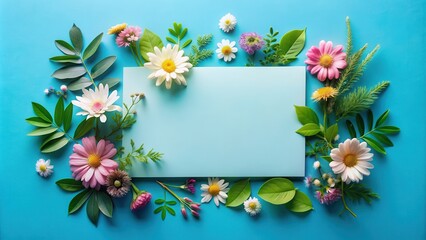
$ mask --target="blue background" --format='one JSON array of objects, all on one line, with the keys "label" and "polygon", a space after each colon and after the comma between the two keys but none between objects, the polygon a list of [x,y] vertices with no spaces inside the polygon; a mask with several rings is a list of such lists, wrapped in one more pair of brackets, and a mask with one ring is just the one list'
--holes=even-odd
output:
[{"label": "blue background", "polygon": [[[299,239],[316,238],[345,239],[425,239],[426,209],[424,202],[426,193],[425,162],[425,128],[424,21],[425,1],[406,0],[348,1],[331,0],[327,1],[217,1],[210,3],[195,0],[174,2],[161,0],[147,2],[139,1],[46,1],[2,0],[0,4],[0,64],[1,144],[0,239],[110,239],[125,238],[162,239],[170,238],[181,239],[278,239],[282,238]],[[263,202],[264,209],[258,218],[251,218],[240,209],[217,208],[212,204],[203,205],[201,220],[190,218],[185,222],[180,216],[168,217],[163,223],[159,216],[153,214],[154,204],[135,214],[129,211],[130,197],[117,202],[113,220],[101,216],[98,228],[91,225],[84,211],[67,217],[67,206],[73,195],[60,191],[54,181],[70,176],[67,157],[71,152],[71,148],[58,154],[44,155],[38,152],[39,140],[25,136],[32,129],[23,119],[33,115],[30,102],[35,101],[53,108],[56,98],[44,96],[43,90],[50,86],[59,87],[61,83],[51,78],[51,73],[58,67],[47,59],[60,53],[53,44],[55,39],[68,40],[68,30],[74,22],[82,29],[86,43],[100,32],[105,32],[110,26],[123,22],[149,28],[164,37],[172,21],[178,21],[187,26],[191,37],[206,33],[213,33],[216,42],[223,38],[237,39],[242,32],[253,31],[265,34],[271,26],[282,33],[291,29],[307,27],[307,46],[294,65],[303,65],[304,56],[309,46],[316,45],[323,39],[344,44],[346,38],[344,21],[346,16],[351,16],[355,46],[360,47],[365,42],[371,43],[370,47],[380,43],[382,48],[367,70],[361,82],[370,86],[382,80],[391,80],[391,85],[372,109],[377,114],[391,108],[390,123],[400,126],[403,131],[393,139],[397,147],[388,149],[388,157],[376,156],[374,160],[375,168],[365,182],[382,196],[370,206],[363,203],[351,205],[358,215],[358,220],[349,215],[337,216],[342,206],[324,207],[314,201],[315,210],[307,214],[291,214],[282,206],[273,206]],[[122,67],[136,65],[128,51],[116,47],[111,36],[105,35],[98,56],[117,55],[118,60],[110,76],[122,77]],[[55,166],[55,173],[48,179],[44,179],[35,174],[34,165],[38,158],[51,158]],[[238,18],[238,26],[236,31],[228,35],[223,34],[217,26],[218,20],[229,11]],[[137,185],[152,192],[155,198],[162,196],[162,190],[151,180],[137,180]],[[321,84],[308,73],[307,84],[307,96]],[[201,64],[205,66],[225,66],[223,62],[213,58]],[[244,54],[239,52],[237,60],[227,65],[242,66],[245,62]],[[256,193],[261,181],[257,179],[252,187]],[[312,160],[307,160],[308,174],[312,172]],[[306,192],[302,181],[298,181],[296,186]],[[200,199],[198,189],[196,198]],[[201,183],[207,179],[198,179]]]}]

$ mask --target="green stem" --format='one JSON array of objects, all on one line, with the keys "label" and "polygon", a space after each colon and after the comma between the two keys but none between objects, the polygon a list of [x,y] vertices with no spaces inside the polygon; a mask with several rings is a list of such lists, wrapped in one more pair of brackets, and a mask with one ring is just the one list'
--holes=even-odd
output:
[{"label": "green stem", "polygon": [[189,202],[188,204],[185,200],[184,200],[178,196],[170,189],[163,183],[157,180],[156,182],[167,191],[174,197],[182,204],[183,204],[189,208],[190,208]]},{"label": "green stem", "polygon": [[136,103],[134,99],[132,99],[132,103],[128,109],[127,110],[125,115],[124,116],[117,125],[109,134],[104,137],[107,138],[111,136],[115,133],[120,130],[122,125],[124,122],[124,121],[129,114],[131,109],[132,109],[132,108]]},{"label": "green stem", "polygon": [[86,65],[85,62],[81,56],[80,57],[80,58],[82,62],[83,66],[85,69],[89,77],[89,79],[95,87],[96,89],[96,86],[91,74]]},{"label": "green stem", "polygon": [[352,216],[356,218],[357,216],[348,206],[346,203],[344,195],[344,183],[345,182],[341,181],[342,198],[343,206],[344,204],[344,209],[350,212]]},{"label": "green stem", "polygon": [[53,122],[52,121],[52,125],[57,128],[58,128],[59,131],[64,133],[67,138],[75,143],[77,143],[77,141],[66,132],[61,128],[58,126]]},{"label": "green stem", "polygon": [[139,58],[139,55],[137,54],[136,45],[135,46],[133,42],[130,46],[130,49],[133,56],[138,65],[139,66],[143,66],[143,65]]}]

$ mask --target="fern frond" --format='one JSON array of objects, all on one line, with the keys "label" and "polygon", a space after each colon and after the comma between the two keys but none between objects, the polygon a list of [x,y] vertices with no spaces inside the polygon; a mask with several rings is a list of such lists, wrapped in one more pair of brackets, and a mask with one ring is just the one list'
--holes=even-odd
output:
[{"label": "fern frond", "polygon": [[351,54],[352,50],[352,33],[350,25],[350,21],[349,17],[346,17],[347,34],[347,43],[346,52],[348,56]]},{"label": "fern frond", "polygon": [[197,39],[197,45],[193,45],[191,46],[192,50],[192,52],[189,56],[189,62],[194,66],[198,65],[200,61],[202,61],[210,57],[214,54],[213,50],[203,49],[212,41],[213,35],[211,34],[207,34],[205,35],[199,36]]},{"label": "fern frond", "polygon": [[212,40],[213,36],[212,34],[206,34],[208,35],[199,36],[197,39],[197,43],[200,48],[204,47],[209,44]]},{"label": "fern frond", "polygon": [[[353,54],[347,57],[347,61],[348,65],[347,66],[342,73],[338,83],[336,87],[338,91],[338,94],[341,95],[349,89],[347,86],[349,81],[351,81],[351,79],[356,80],[353,78],[353,74],[356,69],[357,69],[359,64],[360,64],[361,58],[363,54],[367,48],[367,44],[366,43],[363,47]],[[352,81],[351,85],[354,83]]]}]

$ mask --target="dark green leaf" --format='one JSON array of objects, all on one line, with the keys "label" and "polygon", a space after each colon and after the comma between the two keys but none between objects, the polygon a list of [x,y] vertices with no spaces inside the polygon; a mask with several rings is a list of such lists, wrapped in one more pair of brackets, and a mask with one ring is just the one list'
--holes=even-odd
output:
[{"label": "dark green leaf", "polygon": [[296,190],[296,193],[294,197],[291,201],[286,204],[287,209],[293,212],[305,212],[309,211],[313,209],[312,203],[308,196],[302,192],[298,190]]},{"label": "dark green leaf", "polygon": [[108,85],[110,90],[112,88],[119,83],[120,83],[120,79],[118,78],[108,78],[106,79],[105,79],[99,82],[101,83],[105,86],[107,83]]},{"label": "dark green leaf", "polygon": [[162,40],[159,36],[147,29],[145,29],[143,33],[139,43],[140,47],[140,51],[142,56],[144,60],[148,62],[149,61],[149,57],[147,55],[148,52],[154,52],[154,47],[158,47],[161,50],[163,46]]},{"label": "dark green leaf", "polygon": [[98,191],[100,192],[97,192],[97,203],[100,211],[106,216],[110,218],[112,218],[113,212],[113,203],[111,198],[109,195],[102,191]]},{"label": "dark green leaf", "polygon": [[311,136],[315,135],[321,131],[320,127],[317,124],[313,123],[309,123],[304,125],[295,132],[303,136]]},{"label": "dark green leaf", "polygon": [[52,123],[52,117],[48,111],[41,105],[37,103],[33,102],[32,101],[32,105],[34,113],[39,117],[45,121],[49,123]]},{"label": "dark green leaf", "polygon": [[333,159],[329,156],[322,156],[320,157],[329,162],[333,161]]},{"label": "dark green leaf", "polygon": [[50,60],[54,62],[63,63],[70,63],[81,64],[82,62],[79,56],[73,55],[66,55],[64,56],[56,56],[49,59]]},{"label": "dark green leaf", "polygon": [[71,103],[65,108],[64,112],[63,121],[63,126],[65,133],[66,131],[67,133],[71,126],[73,113],[73,104]]},{"label": "dark green leaf", "polygon": [[370,189],[365,187],[361,184],[355,183],[351,183],[353,184],[348,185],[344,190],[346,196],[353,201],[359,201],[363,199],[364,200],[369,204],[370,204],[373,199],[379,199],[379,194],[375,193]]},{"label": "dark green leaf", "polygon": [[166,216],[167,213],[166,208],[162,208],[162,210],[161,217],[163,221],[165,220]]},{"label": "dark green leaf", "polygon": [[400,132],[400,129],[398,127],[392,126],[383,126],[376,128],[376,132],[377,131],[387,134],[395,134]]},{"label": "dark green leaf", "polygon": [[280,42],[279,49],[279,54],[291,56],[296,56],[303,50],[305,43],[306,33],[306,29],[302,30],[293,30],[286,33],[282,38]]},{"label": "dark green leaf", "polygon": [[170,207],[167,206],[165,207],[168,212],[172,215],[175,216],[175,211]]},{"label": "dark green leaf", "polygon": [[97,50],[102,40],[103,34],[104,33],[100,33],[99,35],[92,40],[85,50],[83,54],[83,60],[85,60],[91,57]]},{"label": "dark green leaf", "polygon": [[81,78],[75,81],[68,85],[68,90],[72,91],[76,91],[81,90],[88,87],[92,85],[92,83],[89,79],[85,77],[81,77]]},{"label": "dark green leaf", "polygon": [[190,39],[186,41],[182,44],[182,49],[186,47],[190,44],[192,43],[192,39]]},{"label": "dark green leaf", "polygon": [[235,207],[239,206],[244,203],[245,200],[247,200],[251,193],[251,190],[249,178],[238,182],[233,185],[230,189],[228,193],[228,197],[226,200],[226,206],[229,207]]},{"label": "dark green leaf", "polygon": [[169,42],[173,44],[177,44],[177,43],[174,39],[170,37],[166,37],[166,40]]},{"label": "dark green leaf", "polygon": [[39,117],[30,117],[32,118],[27,118],[26,121],[30,124],[37,127],[50,127],[51,125],[51,123],[46,122],[46,121]]},{"label": "dark green leaf", "polygon": [[392,142],[386,135],[375,132],[372,132],[371,135],[372,135],[380,142],[386,146],[393,146],[393,143]]},{"label": "dark green leaf", "polygon": [[105,58],[99,62],[92,68],[91,73],[93,79],[94,79],[106,72],[113,64],[115,62],[116,58],[116,56],[110,56]]},{"label": "dark green leaf", "polygon": [[376,128],[382,125],[387,120],[390,110],[388,110],[384,112],[377,120],[375,124],[375,126]]},{"label": "dark green leaf", "polygon": [[176,205],[178,203],[175,201],[167,201],[166,204],[172,206]]},{"label": "dark green leaf", "polygon": [[354,126],[350,120],[346,120],[346,125],[348,130],[351,137],[352,138],[356,138],[357,135],[355,130]]},{"label": "dark green leaf", "polygon": [[38,128],[35,130],[34,130],[27,134],[29,136],[40,136],[47,135],[56,131],[59,128],[53,127],[46,127],[44,128]]},{"label": "dark green leaf", "polygon": [[303,106],[295,106],[297,117],[300,123],[304,125],[310,123],[312,123],[319,124],[319,120],[317,115],[311,108]]},{"label": "dark green leaf", "polygon": [[367,118],[368,126],[368,130],[371,131],[373,127],[373,122],[374,120],[372,111],[369,109],[367,112]]},{"label": "dark green leaf", "polygon": [[84,189],[84,186],[83,186],[81,181],[78,181],[74,179],[69,178],[71,179],[62,179],[57,181],[56,184],[62,189],[69,192],[73,192],[78,191]]},{"label": "dark green leaf", "polygon": [[55,139],[51,141],[47,144],[42,147],[41,150],[42,153],[48,153],[56,151],[67,145],[68,141],[69,142],[68,138],[64,137],[63,137],[59,139]]},{"label": "dark green leaf", "polygon": [[356,117],[357,126],[359,131],[360,136],[364,135],[365,129],[364,121],[361,115],[359,114],[357,114]]},{"label": "dark green leaf", "polygon": [[58,101],[55,108],[54,117],[55,122],[58,127],[60,127],[61,126],[63,122],[64,108],[64,102],[62,97],[59,97]]},{"label": "dark green leaf", "polygon": [[163,199],[156,199],[155,202],[155,204],[162,204],[166,201]]},{"label": "dark green leaf", "polygon": [[88,216],[90,221],[95,225],[97,225],[99,217],[100,210],[99,209],[97,198],[97,194],[92,194],[89,199],[86,208],[87,216]]},{"label": "dark green leaf", "polygon": [[76,52],[79,53],[81,52],[83,44],[83,39],[81,30],[74,24],[73,25],[69,32],[70,38],[72,43],[74,47]]},{"label": "dark green leaf", "polygon": [[384,154],[386,154],[386,152],[384,148],[380,143],[373,139],[368,137],[362,137],[363,140],[372,148],[378,152]]},{"label": "dark green leaf", "polygon": [[55,40],[55,44],[58,49],[62,52],[67,55],[75,55],[76,53],[75,49],[68,43],[62,40]]},{"label": "dark green leaf", "polygon": [[328,128],[327,129],[325,135],[325,139],[326,137],[327,141],[332,142],[337,135],[338,133],[338,125],[336,124],[334,124]]},{"label": "dark green leaf", "polygon": [[163,206],[161,206],[159,207],[154,210],[154,214],[158,214],[159,213],[163,210]]},{"label": "dark green leaf", "polygon": [[44,146],[50,142],[55,139],[57,139],[65,135],[65,133],[63,132],[55,132],[44,140],[40,148],[43,149]]},{"label": "dark green leaf", "polygon": [[94,127],[95,119],[93,116],[92,118],[86,119],[88,120],[83,120],[78,126],[75,131],[74,135],[74,139],[78,139],[82,137],[87,133]]},{"label": "dark green leaf", "polygon": [[262,199],[268,202],[273,204],[278,205],[284,204],[292,200],[296,193],[296,191],[294,187],[294,184],[289,180],[285,178],[272,178],[264,183],[260,188],[258,194]]},{"label": "dark green leaf", "polygon": [[85,189],[74,197],[71,201],[68,208],[68,213],[71,214],[72,214],[81,208],[84,203],[85,203],[92,193],[92,190],[86,189]]},{"label": "dark green leaf", "polygon": [[173,29],[169,28],[168,30],[171,35],[177,37],[178,37],[178,35]]},{"label": "dark green leaf", "polygon": [[65,66],[55,71],[51,76],[57,79],[73,79],[81,76],[85,74],[86,72],[85,68],[82,66]]}]

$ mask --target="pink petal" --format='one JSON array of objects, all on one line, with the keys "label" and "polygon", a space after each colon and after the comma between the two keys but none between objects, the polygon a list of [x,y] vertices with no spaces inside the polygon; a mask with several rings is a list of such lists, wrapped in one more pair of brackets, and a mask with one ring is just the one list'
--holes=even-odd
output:
[{"label": "pink petal", "polygon": [[314,66],[311,70],[311,74],[315,74],[319,72],[323,67],[319,65]]},{"label": "pink petal", "polygon": [[118,166],[118,164],[114,161],[109,159],[105,159],[101,161],[101,165],[105,167],[109,170],[108,168],[117,168]]},{"label": "pink petal", "polygon": [[324,40],[321,40],[319,44],[319,47],[320,55],[324,55],[322,54],[326,52],[325,51],[324,52],[326,43]]},{"label": "pink petal", "polygon": [[339,73],[338,69],[332,66],[333,67],[328,68],[328,79],[331,79],[329,80],[333,79],[338,78],[339,74]]},{"label": "pink petal", "polygon": [[101,139],[103,140],[101,140],[98,142],[97,147],[96,153],[100,156],[101,156],[104,150],[105,144],[105,140]]},{"label": "pink petal", "polygon": [[324,50],[326,51],[322,53],[324,54],[325,52],[326,54],[330,54],[332,52],[333,48],[333,43],[330,41],[328,41],[325,45]]},{"label": "pink petal", "polygon": [[109,159],[113,157],[117,152],[118,151],[114,148],[112,149],[108,152],[105,153],[105,151],[103,156],[101,156],[101,159]]},{"label": "pink petal", "polygon": [[75,144],[73,147],[73,151],[81,156],[86,157],[88,157],[88,155],[85,149],[82,145],[78,144]]},{"label": "pink petal", "polygon": [[92,167],[90,167],[86,173],[84,177],[85,182],[86,181],[89,181],[92,177],[94,173],[94,168]]},{"label": "pink petal", "polygon": [[334,56],[342,52],[343,48],[343,47],[342,45],[338,45],[332,50],[331,55]]},{"label": "pink petal", "polygon": [[306,65],[307,64],[314,65],[318,65],[319,64],[318,60],[314,60],[309,59],[305,60]]},{"label": "pink petal", "polygon": [[94,175],[96,179],[99,184],[104,185],[105,183],[105,177],[99,172],[101,171],[95,170]]},{"label": "pink petal", "polygon": [[85,165],[83,166],[87,165],[87,160],[85,159],[71,159],[69,162],[71,167],[77,167],[81,166]]},{"label": "pink petal", "polygon": [[337,54],[333,56],[334,61],[341,60],[346,60],[346,53],[342,52],[342,53]]},{"label": "pink petal", "polygon": [[89,181],[90,185],[90,187],[93,188],[97,187],[98,183],[95,177],[94,176],[90,179],[90,183]]},{"label": "pink petal", "polygon": [[97,169],[102,175],[107,176],[109,173],[105,167],[104,168],[101,164]]},{"label": "pink petal", "polygon": [[327,69],[325,68],[321,68],[318,74],[318,76],[317,76],[320,81],[325,81],[327,77]]},{"label": "pink petal", "polygon": [[338,60],[334,62],[333,61],[333,66],[339,69],[344,69],[347,65],[347,64],[345,60]]},{"label": "pink petal", "polygon": [[86,137],[82,139],[82,142],[85,149],[88,154],[92,154],[96,152],[96,140],[94,136],[90,136],[92,137]]}]

